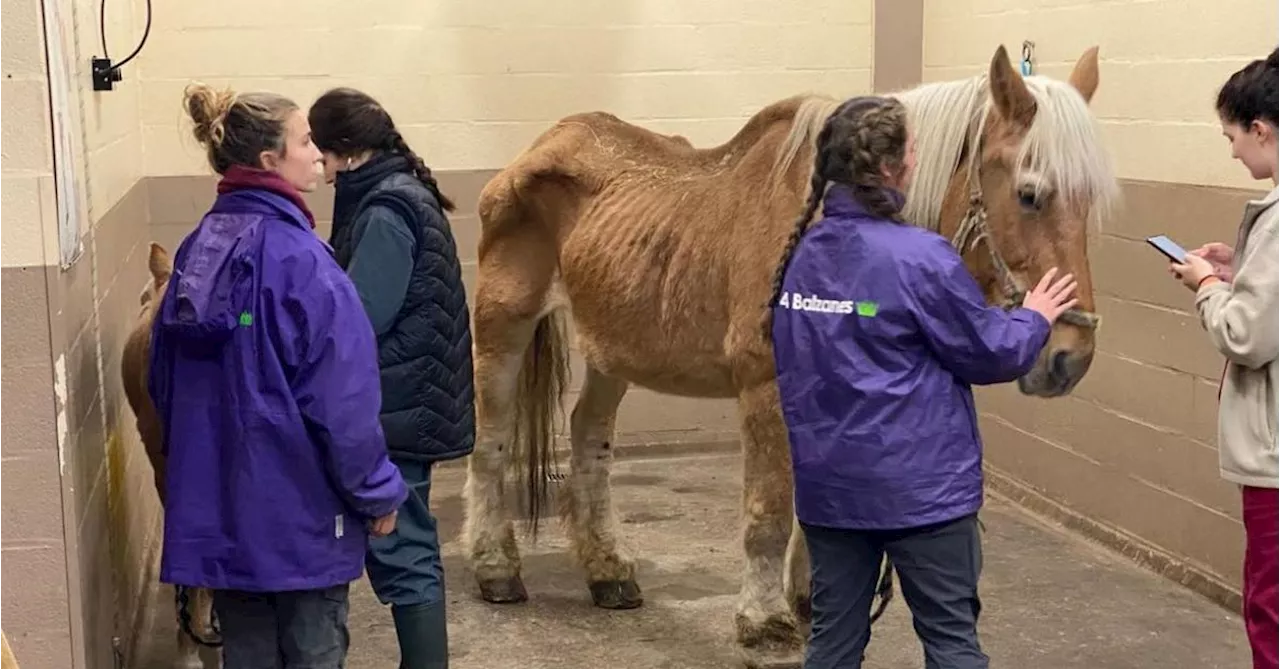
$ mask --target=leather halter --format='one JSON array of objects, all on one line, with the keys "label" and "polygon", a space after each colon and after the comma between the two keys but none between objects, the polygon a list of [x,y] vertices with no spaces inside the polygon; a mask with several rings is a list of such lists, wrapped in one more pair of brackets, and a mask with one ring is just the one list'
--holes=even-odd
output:
[{"label": "leather halter", "polygon": [[[1007,309],[1021,306],[1027,291],[1020,284],[996,248],[991,236],[981,182],[980,155],[981,137],[977,143],[979,148],[971,156],[967,176],[970,185],[969,206],[951,241],[952,245],[963,256],[975,248],[979,242],[984,242],[997,277],[1004,299],[1003,307]],[[1095,330],[1100,326],[1101,315],[1074,307],[1061,315],[1058,321]]]}]

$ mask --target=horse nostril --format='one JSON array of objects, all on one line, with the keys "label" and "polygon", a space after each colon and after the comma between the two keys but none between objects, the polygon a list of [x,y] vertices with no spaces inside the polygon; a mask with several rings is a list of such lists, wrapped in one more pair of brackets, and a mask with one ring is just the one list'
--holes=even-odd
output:
[{"label": "horse nostril", "polygon": [[1069,377],[1069,354],[1065,351],[1059,351],[1052,355],[1050,370],[1053,376],[1060,379]]}]

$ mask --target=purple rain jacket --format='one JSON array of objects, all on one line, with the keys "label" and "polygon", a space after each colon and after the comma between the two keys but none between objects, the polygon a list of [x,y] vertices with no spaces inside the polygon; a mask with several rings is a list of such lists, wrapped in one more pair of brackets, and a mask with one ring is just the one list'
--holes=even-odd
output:
[{"label": "purple rain jacket", "polygon": [[982,450],[971,386],[1012,381],[1029,371],[1049,335],[1050,323],[1035,311],[987,306],[978,285],[950,243],[937,233],[870,216],[845,187],[835,186],[825,196],[823,214],[797,245],[773,311],[772,339],[784,415],[789,434],[795,478],[795,508],[801,523],[847,529],[903,529],[952,520],[977,511],[983,500]]},{"label": "purple rain jacket", "polygon": [[149,387],[164,429],[167,487],[161,581],[180,585],[265,592],[324,588],[360,578],[367,546],[367,521],[399,508],[408,490],[388,455],[379,420],[380,390],[374,335],[356,291],[300,208],[269,190],[251,189],[223,193],[176,253],[174,272],[154,322]]}]

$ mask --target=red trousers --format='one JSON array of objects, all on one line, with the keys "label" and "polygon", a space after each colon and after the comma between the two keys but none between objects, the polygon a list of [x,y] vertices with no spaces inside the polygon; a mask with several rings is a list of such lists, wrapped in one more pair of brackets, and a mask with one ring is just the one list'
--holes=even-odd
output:
[{"label": "red trousers", "polygon": [[1244,486],[1242,496],[1242,514],[1246,535],[1246,549],[1243,570],[1243,616],[1247,634],[1252,650],[1254,669],[1280,669],[1280,622],[1278,618],[1278,564],[1280,560],[1278,545],[1280,518],[1277,489]]}]

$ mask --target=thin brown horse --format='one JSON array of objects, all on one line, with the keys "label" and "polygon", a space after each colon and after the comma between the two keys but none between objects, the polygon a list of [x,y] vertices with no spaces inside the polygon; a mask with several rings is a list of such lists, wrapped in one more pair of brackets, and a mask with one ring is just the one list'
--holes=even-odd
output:
[{"label": "thin brown horse", "polygon": [[[771,347],[761,328],[776,266],[806,198],[816,134],[839,101],[821,96],[798,96],[762,108],[728,143],[707,150],[627,123],[605,112],[569,116],[547,131],[486,185],[478,202],[482,228],[474,319],[478,438],[465,489],[470,562],[485,601],[511,603],[527,599],[513,526],[504,509],[503,480],[508,466],[517,466],[534,503],[526,510],[535,527],[554,439],[553,420],[565,389],[568,356],[563,317],[571,315],[587,370],[570,422],[572,472],[559,494],[572,548],[596,606],[621,610],[643,604],[634,561],[619,544],[610,495],[611,443],[616,412],[630,384],[673,395],[738,399],[743,460],[743,577],[736,617],[737,639],[751,663],[798,663],[802,639],[797,627],[808,602],[807,550],[793,526],[789,447],[780,411]],[[1068,394],[1091,366],[1096,322],[1086,245],[1089,221],[1104,214],[1117,192],[1088,102],[1098,85],[1097,48],[1082,55],[1066,83],[1016,74],[1001,46],[983,77],[926,85],[895,95],[905,102],[916,134],[919,166],[905,211],[908,220],[952,238],[992,303],[1012,303],[1052,265],[1076,274],[1079,308],[1059,322],[1032,372],[1017,383],[1024,394],[1049,398]]]},{"label": "thin brown horse", "polygon": [[[570,312],[587,373],[570,419],[572,472],[561,492],[562,515],[595,605],[610,609],[634,608],[642,603],[634,559],[618,543],[609,490],[614,416],[630,384],[684,397],[737,398],[741,414],[744,571],[736,617],[737,638],[751,664],[800,664],[800,622],[808,603],[808,551],[794,526],[787,438],[778,402],[771,346],[761,331],[773,273],[808,193],[815,135],[839,102],[823,96],[798,96],[764,107],[727,144],[703,150],[602,113],[572,115],[548,130],[487,184],[480,198],[479,284],[474,303],[477,444],[467,469],[466,528],[471,564],[485,601],[507,602],[527,600],[515,533],[504,508],[503,479],[509,465],[519,467],[532,501],[528,520],[536,525],[553,443],[553,419],[566,385],[568,356],[563,317]],[[916,133],[919,166],[908,200],[907,219],[952,239],[993,303],[1011,303],[1051,265],[1074,273],[1079,283],[1079,308],[1057,324],[1033,371],[1017,384],[1024,394],[1048,398],[1068,394],[1090,368],[1096,320],[1087,254],[1088,222],[1104,215],[1118,191],[1088,103],[1098,85],[1097,48],[1084,52],[1066,84],[1042,77],[1021,78],[1000,46],[985,76],[924,85],[901,93]]]},{"label": "thin brown horse", "polygon": [[[166,498],[164,457],[161,452],[161,425],[148,391],[147,380],[151,342],[151,329],[155,313],[172,273],[172,262],[166,250],[158,244],[151,243],[148,261],[151,279],[141,293],[139,316],[123,350],[121,362],[122,381],[127,400],[135,416],[138,430],[153,471],[156,490],[163,507]],[[179,669],[199,669],[203,666],[198,651],[198,643],[216,644],[212,613],[212,592],[202,588],[190,588],[183,596],[187,602],[176,604],[176,612],[179,620],[177,636],[178,655],[175,666]]]}]

